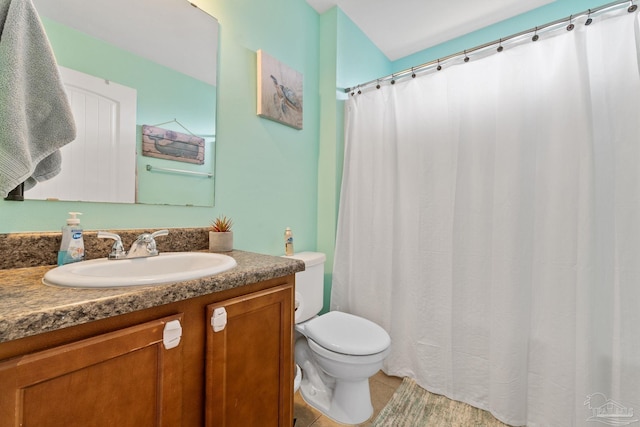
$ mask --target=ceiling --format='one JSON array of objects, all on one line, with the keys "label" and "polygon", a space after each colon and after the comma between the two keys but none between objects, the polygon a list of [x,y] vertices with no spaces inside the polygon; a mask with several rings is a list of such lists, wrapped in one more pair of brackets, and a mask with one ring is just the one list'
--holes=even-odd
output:
[{"label": "ceiling", "polygon": [[555,0],[434,0],[305,0],[320,14],[337,5],[363,32],[390,60],[396,60],[452,39],[552,2]]},{"label": "ceiling", "polygon": [[[114,45],[205,82],[216,86],[217,52],[212,50],[211,46],[218,46],[218,22],[200,7],[195,8],[191,5],[197,5],[201,0],[186,0],[182,1],[168,0],[33,0],[38,14],[90,35],[108,42]],[[195,56],[191,52],[212,52]],[[190,45],[191,49],[184,48]]]}]

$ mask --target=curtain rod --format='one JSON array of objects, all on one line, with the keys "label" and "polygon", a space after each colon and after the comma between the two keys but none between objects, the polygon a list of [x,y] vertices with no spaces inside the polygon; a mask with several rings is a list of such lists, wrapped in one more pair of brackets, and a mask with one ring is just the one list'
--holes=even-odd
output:
[{"label": "curtain rod", "polygon": [[[406,77],[408,75],[415,76],[415,72],[446,61],[464,55],[466,63],[469,59],[467,54],[495,45],[500,45],[504,42],[532,33],[536,33],[547,28],[555,26],[564,22],[569,22],[568,31],[574,28],[572,22],[574,19],[585,16],[589,17],[592,14],[627,3],[629,4],[628,10],[629,14],[637,10],[637,5],[633,4],[635,0],[618,0],[613,2],[560,19],[505,37],[468,49],[400,71],[349,88],[345,88],[343,92],[348,93],[360,88],[363,88],[373,84],[390,80],[394,84],[396,78]],[[538,39],[536,34],[533,41]]]}]

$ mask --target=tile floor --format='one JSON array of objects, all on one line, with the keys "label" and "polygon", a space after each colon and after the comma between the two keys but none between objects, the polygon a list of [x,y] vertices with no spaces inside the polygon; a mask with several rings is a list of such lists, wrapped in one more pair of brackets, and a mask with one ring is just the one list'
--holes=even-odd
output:
[{"label": "tile floor", "polygon": [[[401,383],[403,378],[388,376],[381,371],[370,379],[370,386],[372,402],[374,413],[372,417],[367,421],[359,425],[359,427],[369,427],[380,411],[385,406]],[[335,422],[320,413],[320,412],[305,403],[298,390],[294,397],[294,417],[296,420],[295,427],[337,427],[343,425]]]}]

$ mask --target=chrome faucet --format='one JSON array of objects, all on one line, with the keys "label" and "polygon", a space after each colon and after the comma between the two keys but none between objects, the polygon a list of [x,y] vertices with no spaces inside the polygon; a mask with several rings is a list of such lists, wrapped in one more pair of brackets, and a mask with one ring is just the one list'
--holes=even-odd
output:
[{"label": "chrome faucet", "polygon": [[127,253],[124,249],[120,236],[114,233],[103,231],[98,231],[97,236],[99,238],[109,238],[115,240],[114,244],[113,244],[111,252],[108,256],[109,259],[123,259],[127,257]]},{"label": "chrome faucet", "polygon": [[151,233],[144,233],[138,236],[136,240],[133,243],[130,249],[127,254],[127,258],[137,258],[144,257],[157,256],[158,252],[156,246],[155,238],[161,236],[168,235],[168,230],[159,230],[155,232]]},{"label": "chrome faucet", "polygon": [[168,230],[164,229],[151,233],[144,233],[139,235],[133,243],[129,251],[125,251],[120,236],[114,233],[104,231],[100,231],[96,234],[98,238],[109,238],[115,240],[111,252],[108,256],[109,259],[129,259],[156,256],[160,253],[157,251],[155,239],[156,237],[168,235]]}]

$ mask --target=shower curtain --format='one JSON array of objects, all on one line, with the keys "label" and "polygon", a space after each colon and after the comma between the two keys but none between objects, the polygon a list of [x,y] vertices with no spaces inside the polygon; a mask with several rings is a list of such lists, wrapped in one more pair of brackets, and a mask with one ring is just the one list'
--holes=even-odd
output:
[{"label": "shower curtain", "polygon": [[390,333],[393,347],[383,369],[389,374],[414,377],[423,388],[489,411],[510,425],[563,427],[638,421],[640,414],[640,83],[638,61],[638,26],[636,14],[617,11],[601,15],[588,26],[576,21],[574,31],[556,30],[506,46],[504,51],[456,65],[352,96],[346,103],[345,155],[332,286],[332,307],[374,320]]}]

